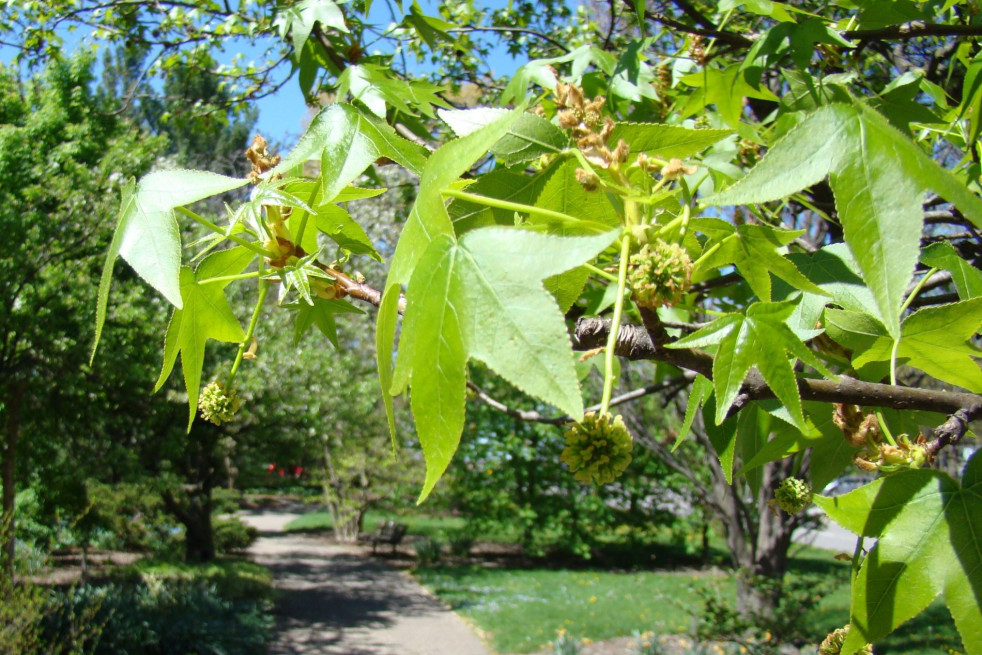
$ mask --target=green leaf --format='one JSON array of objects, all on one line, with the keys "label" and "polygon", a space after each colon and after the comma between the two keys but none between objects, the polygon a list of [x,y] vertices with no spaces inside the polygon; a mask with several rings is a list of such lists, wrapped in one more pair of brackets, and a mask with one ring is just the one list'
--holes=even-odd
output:
[{"label": "green leaf", "polygon": [[[765,225],[747,224],[737,226],[728,236],[719,241],[719,248],[702,259],[698,269],[693,272],[693,278],[699,280],[707,273],[731,264],[736,266],[759,299],[766,302],[771,300],[771,273],[796,288],[825,296],[825,291],[802,274],[793,263],[778,252],[803,233],[800,231],[779,230]],[[696,223],[694,229],[699,230],[701,223]],[[727,224],[727,231],[734,229]]]},{"label": "green leaf", "polygon": [[[481,176],[478,180],[466,188],[467,192],[510,202],[535,206],[545,184],[551,179],[553,167],[545,172],[534,175],[528,175],[503,169],[497,169]],[[496,225],[513,226],[515,222],[515,212],[454,198],[447,209],[453,221],[455,233],[459,235],[477,227]]]},{"label": "green leaf", "polygon": [[457,137],[463,137],[484,127],[509,114],[509,110],[503,108],[489,107],[478,107],[465,109],[442,109],[437,112],[440,119],[447,123]]},{"label": "green leaf", "polygon": [[394,411],[391,396],[400,393],[406,384],[396,379],[392,366],[392,360],[400,287],[410,281],[418,262],[433,241],[443,236],[454,237],[453,227],[441,191],[454,182],[490,149],[520,115],[522,109],[517,109],[463,138],[447,143],[429,157],[421,174],[420,187],[408,221],[401,234],[392,259],[377,320],[377,356],[380,381],[391,434],[395,444]]},{"label": "green leaf", "polygon": [[206,340],[211,339],[227,342],[242,342],[246,337],[223,293],[223,285],[216,283],[200,285],[194,271],[184,266],[180,270],[180,285],[183,307],[174,311],[166,333],[163,366],[154,390],[159,390],[169,376],[180,353],[181,361],[190,410],[188,430],[193,422],[197,408]]},{"label": "green leaf", "polygon": [[685,84],[698,89],[691,94],[683,110],[685,116],[704,112],[707,105],[715,105],[720,115],[727,124],[734,128],[739,127],[744,106],[744,98],[762,99],[776,102],[780,100],[764,86],[756,88],[747,82],[744,71],[740,70],[740,64],[733,64],[725,70],[711,68],[684,76],[680,81]]},{"label": "green leaf", "polygon": [[564,317],[541,282],[591,259],[616,239],[618,231],[587,237],[562,238],[523,230],[492,227],[470,231],[457,244],[449,234],[434,239],[420,260],[407,289],[407,307],[393,379],[393,393],[411,384],[411,403],[420,441],[427,461],[427,477],[419,500],[425,499],[443,473],[457,447],[463,427],[467,359],[478,359],[521,390],[559,408],[577,420],[582,418],[582,400]]},{"label": "green leaf", "polygon": [[[917,368],[938,379],[967,389],[977,393],[982,392],[982,371],[976,358],[982,357],[982,350],[972,342],[982,323],[982,297],[965,301],[922,309],[908,316],[902,324],[901,340],[897,353],[898,359],[906,360],[906,364]],[[856,353],[853,362],[858,368],[875,361],[889,361],[893,345],[892,338],[882,336],[874,340],[865,351]]]},{"label": "green leaf", "polygon": [[960,257],[951,244],[947,242],[938,242],[924,248],[921,253],[921,262],[927,266],[942,269],[950,272],[959,297],[964,301],[982,295],[982,272]]},{"label": "green leaf", "polygon": [[317,229],[326,235],[341,247],[351,253],[367,255],[382,263],[382,258],[375,248],[370,238],[361,226],[352,218],[348,212],[334,204],[327,204],[318,206],[315,221]]},{"label": "green leaf", "polygon": [[343,13],[333,0],[302,0],[286,6],[278,10],[274,24],[279,28],[281,37],[285,37],[289,31],[296,53],[300,54],[314,26],[318,21],[324,29],[332,28],[345,33],[349,31],[345,23]]},{"label": "green leaf", "polygon": [[801,273],[831,296],[831,301],[845,309],[860,312],[864,312],[874,305],[873,295],[862,279],[858,266],[847,245],[842,243],[828,245],[816,252],[809,254],[799,253],[788,255],[788,259],[796,266]]},{"label": "green leaf", "polygon": [[808,364],[826,376],[833,375],[794,334],[786,323],[794,311],[796,300],[777,303],[756,302],[748,308],[745,317],[738,314],[726,315],[694,333],[668,345],[675,348],[705,346],[718,343],[713,369],[713,380],[717,400],[716,424],[722,423],[734,401],[751,367],[756,367],[778,399],[786,406],[795,425],[801,428],[804,424],[795,374],[788,353]]},{"label": "green leaf", "polygon": [[[537,207],[563,213],[613,227],[621,224],[620,213],[606,194],[598,192],[588,193],[577,180],[575,172],[579,165],[574,159],[555,163],[545,174],[548,178],[535,202]],[[565,227],[540,217],[532,217],[530,221],[541,222],[555,228],[556,233],[565,234]]]},{"label": "green leaf", "polygon": [[982,201],[949,171],[943,169],[878,113],[862,105],[836,105],[819,108],[810,114],[773,146],[757,166],[744,178],[728,189],[708,199],[708,204],[719,205],[760,203],[782,198],[815,184],[829,175],[846,240],[875,298],[877,315],[892,336],[899,336],[900,308],[917,261],[922,219],[920,206],[923,193],[930,188],[952,202],[976,225],[982,225]]},{"label": "green leaf", "polygon": [[180,280],[181,258],[181,238],[174,208],[243,186],[248,181],[200,171],[172,170],[149,173],[135,185],[132,181],[123,189],[118,222],[104,264],[97,298],[95,338],[90,358],[94,358],[105,320],[113,266],[118,256],[122,256],[138,274],[178,309],[182,306]]},{"label": "green leaf", "polygon": [[939,594],[943,594],[967,652],[982,652],[982,575],[982,505],[978,501],[982,488],[982,456],[975,454],[966,466],[961,485],[944,473],[933,470],[912,470],[900,472],[836,498],[815,497],[815,502],[837,523],[856,534],[878,539],[866,557],[853,584],[850,622],[853,628],[841,653],[852,653],[866,642],[875,642],[924,610]]},{"label": "green leaf", "polygon": [[364,311],[344,300],[328,300],[320,298],[314,298],[313,304],[301,303],[285,306],[297,311],[295,319],[294,344],[298,343],[311,326],[316,325],[336,349],[338,348],[337,331],[335,315],[341,313],[351,313],[364,314]]},{"label": "green leaf", "polygon": [[425,149],[397,135],[394,129],[375,117],[365,114],[351,105],[336,103],[325,108],[314,118],[306,132],[291,152],[267,176],[278,174],[302,165],[310,159],[319,159],[321,164],[320,178],[322,186],[321,202],[329,202],[379,158],[389,158],[416,173],[421,171],[426,159]]},{"label": "green leaf", "polygon": [[507,166],[537,159],[543,155],[557,154],[569,146],[569,138],[566,133],[544,118],[531,113],[523,113],[502,138],[490,150],[503,165]]},{"label": "green leaf", "polygon": [[696,413],[704,403],[708,400],[712,393],[713,389],[712,381],[698,373],[695,379],[689,393],[684,419],[672,448],[673,452],[683,443],[689,432],[694,421]]},{"label": "green leaf", "polygon": [[699,152],[733,133],[730,129],[690,129],[679,126],[648,123],[617,123],[609,141],[616,144],[621,138],[628,144],[632,153],[643,152],[648,155],[666,158],[686,158]]}]

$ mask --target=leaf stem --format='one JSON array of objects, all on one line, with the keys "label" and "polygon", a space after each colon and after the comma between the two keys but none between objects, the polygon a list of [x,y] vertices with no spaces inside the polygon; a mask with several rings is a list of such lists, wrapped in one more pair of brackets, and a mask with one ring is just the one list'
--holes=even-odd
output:
[{"label": "leaf stem", "polygon": [[199,285],[204,284],[223,282],[254,278],[260,275],[258,271],[246,273],[235,275],[219,276],[197,281]]},{"label": "leaf stem", "polygon": [[609,281],[616,283],[619,281],[617,276],[594,265],[586,263],[582,266],[591,272]]},{"label": "leaf stem", "polygon": [[226,389],[231,391],[233,382],[243,358],[245,351],[253,336],[268,288],[268,284],[265,280],[259,279],[259,295],[244,339],[240,344],[226,383]]},{"label": "leaf stem", "polygon": [[693,272],[698,271],[701,263],[708,258],[718,250],[721,246],[723,242],[719,241],[705,251],[693,264]]},{"label": "leaf stem", "polygon": [[[937,268],[930,268],[927,272],[919,281],[907,297],[900,309],[901,316],[909,307],[912,302],[918,295],[925,284],[939,269]],[[893,342],[890,359],[890,382],[892,386],[897,386],[896,371],[896,362],[898,354],[901,337],[897,337]]]},{"label": "leaf stem", "polygon": [[[614,383],[614,362],[616,345],[623,311],[627,272],[631,242],[629,235],[625,233],[621,237],[621,249],[618,273],[618,292],[615,302],[614,311],[605,352],[605,371],[603,392],[601,401],[600,416],[608,414]],[[625,206],[626,214],[634,203],[629,201]],[[635,204],[634,210],[635,214],[637,209]]]},{"label": "leaf stem", "polygon": [[268,257],[275,258],[277,255],[256,244],[235,234],[226,234],[225,230],[213,222],[182,206],[177,206],[176,210],[212,231],[264,257]]},{"label": "leaf stem", "polygon": [[881,409],[876,409],[875,414],[877,417],[880,429],[884,437],[890,445],[897,446],[897,443],[892,434],[884,418]]},{"label": "leaf stem", "polygon": [[578,223],[586,223],[587,221],[564,213],[524,204],[511,202],[499,199],[466,192],[454,189],[444,189],[440,192],[444,195],[491,207],[533,215],[538,215],[563,221],[570,221]]}]

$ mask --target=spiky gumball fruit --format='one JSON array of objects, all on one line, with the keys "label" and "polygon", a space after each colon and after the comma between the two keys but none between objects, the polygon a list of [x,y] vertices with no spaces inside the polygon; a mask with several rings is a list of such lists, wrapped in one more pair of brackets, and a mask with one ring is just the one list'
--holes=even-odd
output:
[{"label": "spiky gumball fruit", "polygon": [[601,415],[592,412],[586,414],[582,422],[574,424],[566,433],[566,446],[560,458],[570,466],[576,480],[585,483],[605,484],[613,481],[624,471],[631,461],[631,452],[633,448],[633,439],[620,416],[613,417],[609,414]]},{"label": "spiky gumball fruit", "polygon": [[235,391],[227,391],[224,384],[218,381],[213,381],[202,391],[199,403],[199,408],[202,418],[217,425],[230,421],[241,406],[241,401]]},{"label": "spiky gumball fruit", "polygon": [[809,505],[812,501],[812,489],[808,483],[797,478],[792,477],[784,479],[775,491],[774,500],[780,508],[789,514],[796,514]]},{"label": "spiky gumball fruit", "polygon": [[654,242],[647,244],[637,253],[630,257],[629,282],[637,304],[651,309],[677,303],[690,288],[693,265],[686,251],[680,245],[657,239]]}]

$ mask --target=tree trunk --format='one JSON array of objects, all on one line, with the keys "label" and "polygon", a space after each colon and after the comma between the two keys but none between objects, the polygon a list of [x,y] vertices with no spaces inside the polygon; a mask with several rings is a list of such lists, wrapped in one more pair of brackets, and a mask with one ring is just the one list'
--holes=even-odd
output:
[{"label": "tree trunk", "polygon": [[205,563],[215,559],[215,549],[211,518],[211,488],[187,491],[187,501],[177,500],[170,491],[165,491],[162,496],[166,510],[176,517],[185,528],[185,560],[194,563]]},{"label": "tree trunk", "polygon": [[15,524],[14,511],[16,490],[15,486],[16,454],[19,437],[21,406],[24,388],[23,384],[10,381],[7,385],[5,402],[3,404],[4,426],[4,439],[0,453],[0,485],[2,485],[2,502],[0,514],[0,578],[13,581],[13,572],[15,549],[15,538],[14,534]]}]

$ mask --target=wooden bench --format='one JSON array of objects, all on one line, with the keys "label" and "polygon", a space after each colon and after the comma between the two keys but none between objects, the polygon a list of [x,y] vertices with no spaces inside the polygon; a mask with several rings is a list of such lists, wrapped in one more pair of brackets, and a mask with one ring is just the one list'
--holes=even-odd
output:
[{"label": "wooden bench", "polygon": [[395,553],[396,548],[401,542],[405,536],[407,531],[407,525],[388,520],[381,524],[374,535],[369,538],[372,544],[373,554],[376,553],[377,546],[381,543],[391,545],[391,552]]}]

